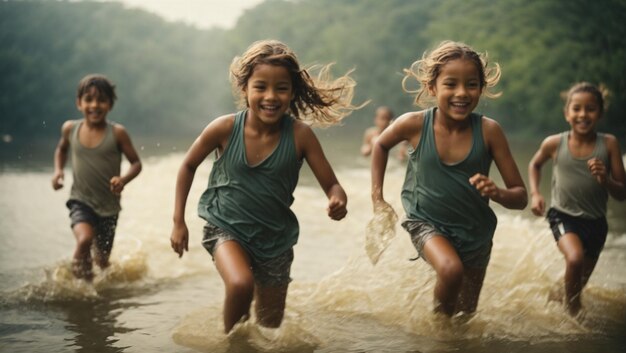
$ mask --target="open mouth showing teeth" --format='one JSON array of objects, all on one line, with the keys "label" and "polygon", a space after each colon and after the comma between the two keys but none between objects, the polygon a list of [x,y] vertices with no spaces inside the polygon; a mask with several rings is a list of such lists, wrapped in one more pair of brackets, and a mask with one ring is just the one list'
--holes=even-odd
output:
[{"label": "open mouth showing teeth", "polygon": [[451,103],[451,106],[458,108],[464,108],[470,105],[468,104],[470,103]]},{"label": "open mouth showing teeth", "polygon": [[262,109],[266,111],[273,112],[277,111],[280,108],[277,106],[261,106]]}]

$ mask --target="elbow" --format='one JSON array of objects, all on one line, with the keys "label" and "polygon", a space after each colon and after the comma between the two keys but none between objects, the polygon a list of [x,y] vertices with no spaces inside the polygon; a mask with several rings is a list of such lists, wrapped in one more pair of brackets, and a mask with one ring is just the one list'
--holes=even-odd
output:
[{"label": "elbow", "polygon": [[135,167],[137,171],[136,173],[138,174],[142,171],[143,167],[141,161],[137,161],[135,165]]},{"label": "elbow", "polygon": [[523,210],[527,207],[528,203],[528,198],[527,193],[524,193],[524,194],[519,203],[517,206],[519,207],[515,208],[519,210]]}]

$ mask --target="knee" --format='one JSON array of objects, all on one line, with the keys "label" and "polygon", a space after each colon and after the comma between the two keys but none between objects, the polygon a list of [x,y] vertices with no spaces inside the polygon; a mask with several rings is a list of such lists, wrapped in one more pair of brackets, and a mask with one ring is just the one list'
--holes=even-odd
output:
[{"label": "knee", "polygon": [[83,233],[77,233],[76,236],[77,242],[77,246],[80,250],[85,252],[90,251],[92,243],[93,243],[93,235],[86,232],[81,232]]},{"label": "knee", "polygon": [[463,279],[464,271],[463,264],[458,261],[447,261],[437,269],[437,273],[439,277],[442,281],[451,285],[461,285]]},{"label": "knee", "polygon": [[249,298],[251,299],[254,293],[254,280],[252,276],[242,275],[235,278],[231,278],[225,283],[225,287],[227,296],[231,297],[242,298]]},{"label": "knee", "polygon": [[566,264],[567,268],[572,269],[578,270],[583,268],[585,257],[584,259],[584,255],[583,251],[571,251],[573,252],[566,253],[565,256]]}]

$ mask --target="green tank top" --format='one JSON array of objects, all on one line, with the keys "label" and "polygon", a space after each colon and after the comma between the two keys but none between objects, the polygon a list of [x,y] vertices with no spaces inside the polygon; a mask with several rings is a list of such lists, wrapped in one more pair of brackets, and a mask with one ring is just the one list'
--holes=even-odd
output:
[{"label": "green tank top", "polygon": [[280,140],[274,151],[262,162],[252,166],[247,164],[244,136],[244,127],[247,110],[236,114],[233,128],[228,143],[221,156],[214,162],[209,178],[208,187],[200,198],[198,209],[199,216],[209,222],[233,234],[244,248],[257,258],[266,259],[278,256],[296,244],[299,233],[299,225],[296,217],[290,208],[294,200],[293,193],[297,184],[302,163],[297,159],[293,130],[293,117],[286,115],[281,120]]},{"label": "green tank top", "polygon": [[70,200],[76,200],[84,203],[91,207],[99,216],[106,217],[118,214],[121,209],[119,196],[112,193],[110,189],[110,179],[114,176],[120,176],[121,160],[121,152],[118,146],[113,130],[113,124],[108,121],[102,141],[96,147],[88,148],[82,145],[78,138],[79,129],[83,124],[83,120],[75,120],[70,135],[70,152],[73,174],[73,182],[70,194]]},{"label": "green tank top", "polygon": [[605,134],[597,133],[595,147],[591,155],[581,158],[576,158],[571,155],[568,146],[569,132],[562,132],[553,165],[551,196],[551,206],[556,209],[572,216],[588,219],[596,219],[606,216],[608,197],[608,191],[599,184],[589,171],[587,160],[594,158],[600,158],[607,168],[607,173],[610,173],[610,165],[605,140]]},{"label": "green tank top", "polygon": [[417,148],[410,152],[405,180],[401,195],[403,206],[408,219],[424,221],[434,226],[437,231],[447,238],[457,250],[462,253],[477,250],[491,242],[498,220],[488,204],[489,199],[481,196],[474,186],[469,183],[469,178],[478,173],[488,176],[492,159],[483,140],[481,115],[474,113],[470,114],[472,134],[472,146],[466,158],[456,164],[445,164],[440,160],[435,144],[433,124],[435,112],[435,107],[425,111],[421,137]]}]

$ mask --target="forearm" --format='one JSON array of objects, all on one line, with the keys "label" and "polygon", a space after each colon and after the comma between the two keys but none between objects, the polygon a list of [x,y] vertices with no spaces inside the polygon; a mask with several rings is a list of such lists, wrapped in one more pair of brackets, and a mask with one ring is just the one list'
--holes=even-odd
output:
[{"label": "forearm", "polygon": [[66,150],[63,149],[59,147],[58,146],[55,150],[54,157],[54,170],[55,174],[62,173],[66,163],[67,159],[67,155]]},{"label": "forearm", "polygon": [[512,188],[499,189],[497,196],[492,198],[493,201],[498,203],[507,208],[512,209],[518,209],[520,210],[525,208],[528,202],[528,198],[526,189],[522,186],[510,187]]},{"label": "forearm", "polygon": [[612,177],[608,177],[606,181],[606,185],[605,186],[610,195],[614,198],[619,201],[623,201],[626,200],[626,185],[622,182],[615,181]]},{"label": "forearm", "polygon": [[191,186],[194,178],[195,172],[195,168],[192,168],[186,165],[182,165],[180,169],[177,178],[175,190],[175,204],[174,211],[173,220],[175,224],[185,224],[185,213],[186,203]]},{"label": "forearm", "polygon": [[136,177],[138,176],[142,169],[142,163],[138,160],[132,163],[131,163],[130,167],[128,170],[121,178],[124,185],[128,184],[131,181]]},{"label": "forearm", "polygon": [[331,186],[326,192],[328,199],[336,198],[337,199],[342,200],[345,202],[347,200],[347,196],[343,187],[337,182]]},{"label": "forearm", "polygon": [[376,143],[374,146],[372,153],[371,170],[371,197],[373,202],[376,203],[384,200],[383,195],[384,176],[388,160],[389,150],[380,145]]},{"label": "forearm", "polygon": [[541,172],[539,168],[532,164],[530,164],[528,170],[530,195],[539,194],[539,188],[541,177]]}]

